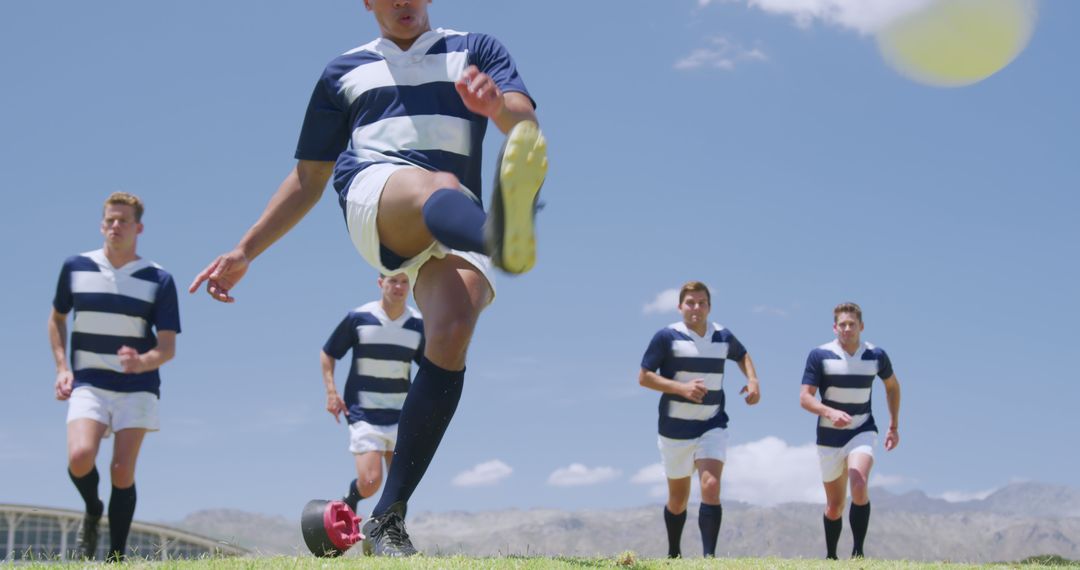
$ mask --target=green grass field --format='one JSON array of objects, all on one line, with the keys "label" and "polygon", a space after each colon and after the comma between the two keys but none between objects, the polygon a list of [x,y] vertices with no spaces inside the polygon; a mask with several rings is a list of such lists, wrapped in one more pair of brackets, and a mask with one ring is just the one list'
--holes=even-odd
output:
[{"label": "green grass field", "polygon": [[[412,569],[451,570],[517,570],[610,568],[692,570],[722,568],[726,570],[785,570],[806,569],[837,570],[911,570],[937,569],[960,570],[972,568],[1015,568],[1023,570],[1073,568],[1080,568],[1080,562],[1070,561],[1057,557],[1037,557],[1019,562],[985,565],[868,560],[846,561],[802,560],[767,558],[669,560],[663,559],[641,559],[631,552],[616,557],[606,558],[518,557],[480,558],[459,556],[451,557],[418,557],[405,560],[398,560],[352,557],[333,559],[318,559],[310,557],[228,558],[210,558],[201,560],[156,562],[138,561],[106,566],[97,562],[92,565],[112,569],[194,570],[199,569],[232,570],[312,570],[356,568],[386,570]],[[60,563],[48,561],[27,561],[18,563],[18,568],[86,568],[86,563]]]}]

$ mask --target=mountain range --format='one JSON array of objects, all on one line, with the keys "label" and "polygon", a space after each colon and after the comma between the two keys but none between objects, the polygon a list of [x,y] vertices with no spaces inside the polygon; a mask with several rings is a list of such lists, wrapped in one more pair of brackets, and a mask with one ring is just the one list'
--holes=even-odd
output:
[{"label": "mountain range", "polygon": [[[876,487],[872,492],[872,519],[866,546],[867,555],[872,558],[979,563],[1018,560],[1037,555],[1055,555],[1074,560],[1080,559],[1080,491],[1070,487],[1035,483],[1013,483],[980,500],[949,502],[918,491],[896,494]],[[406,524],[417,548],[428,554],[487,556],[525,555],[610,556],[632,550],[642,557],[666,556],[666,540],[661,503],[648,506],[627,509],[567,511],[543,509],[466,512],[410,513]],[[723,557],[819,558],[823,556],[822,504],[788,503],[766,507],[726,500],[717,555]],[[299,520],[220,509],[198,511],[177,522],[165,523],[243,547],[261,555],[306,553],[299,530]],[[696,506],[691,504],[682,542],[684,557],[701,556]],[[845,528],[839,552],[851,551],[850,529]],[[357,546],[348,555],[360,552]]]}]

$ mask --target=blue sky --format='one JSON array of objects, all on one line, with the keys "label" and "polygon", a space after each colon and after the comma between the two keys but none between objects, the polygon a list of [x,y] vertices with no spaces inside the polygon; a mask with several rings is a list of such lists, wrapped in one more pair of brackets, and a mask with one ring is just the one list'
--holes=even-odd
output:
[{"label": "blue sky", "polygon": [[[1080,387],[1072,378],[1080,306],[1075,291],[1078,252],[1080,84],[1074,71],[1080,3],[1044,0],[1031,44],[1008,68],[980,83],[960,89],[931,88],[909,81],[884,64],[870,32],[899,0],[876,0],[853,12],[854,2],[807,0],[518,3],[440,0],[430,7],[433,25],[495,34],[510,48],[538,105],[551,150],[537,268],[526,276],[499,280],[499,299],[485,314],[474,339],[463,401],[438,456],[412,502],[414,511],[544,507],[572,509],[657,505],[656,394],[636,385],[638,363],[654,331],[679,318],[664,293],[693,278],[714,286],[713,320],[733,329],[757,362],[764,399],[751,409],[732,396],[744,383],[737,370],[728,375],[731,445],[723,496],[763,504],[783,500],[820,500],[812,417],[798,407],[799,382],[808,350],[831,339],[831,308],[840,301],[855,300],[865,308],[865,339],[889,350],[903,389],[900,448],[879,457],[871,480],[896,492],[914,488],[950,498],[975,497],[1018,479],[1078,486],[1079,458],[1071,452]],[[0,127],[7,222],[0,226],[5,278],[0,343],[7,372],[0,431],[0,501],[77,508],[79,500],[65,473],[65,405],[53,400],[54,371],[44,327],[61,262],[68,255],[98,248],[100,203],[114,189],[138,193],[148,205],[139,253],[166,266],[183,286],[253,222],[288,170],[310,89],[327,60],[378,35],[359,0],[282,1],[86,2],[51,0],[0,4]],[[256,262],[230,307],[184,293],[177,358],[163,369],[162,431],[148,437],[139,460],[139,520],[176,520],[197,509],[223,507],[296,517],[307,499],[338,496],[353,475],[345,430],[325,412],[317,352],[344,312],[376,296],[375,276],[351,246],[332,191],[301,224]],[[877,416],[888,417],[880,383],[874,393]],[[486,154],[493,157],[502,136],[490,129]],[[107,471],[107,448],[97,465]]]}]

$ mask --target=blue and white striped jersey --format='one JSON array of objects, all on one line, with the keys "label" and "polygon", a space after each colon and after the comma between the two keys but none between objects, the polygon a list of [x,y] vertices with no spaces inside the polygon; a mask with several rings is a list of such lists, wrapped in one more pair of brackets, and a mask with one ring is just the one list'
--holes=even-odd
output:
[{"label": "blue and white striped jersey", "polygon": [[894,375],[891,363],[885,351],[868,343],[863,343],[854,355],[849,355],[841,346],[837,339],[811,351],[807,359],[802,384],[817,387],[823,404],[847,413],[852,417],[852,423],[840,429],[826,418],[820,417],[817,424],[817,445],[831,447],[843,447],[858,433],[877,430],[871,410],[871,398],[872,386],[875,376],[886,379]]},{"label": "blue and white striped jersey", "polygon": [[151,392],[160,397],[160,377],[157,369],[132,375],[122,372],[117,353],[125,344],[143,354],[157,346],[157,340],[154,330],[180,332],[177,292],[172,276],[154,262],[138,259],[118,268],[112,266],[102,249],[67,258],[63,264],[53,303],[55,310],[63,315],[74,310],[70,347],[74,387],[85,385],[120,392]]},{"label": "blue and white striped jersey", "polygon": [[725,396],[722,388],[726,360],[742,361],[747,351],[731,332],[714,322],[703,337],[688,329],[682,321],[659,330],[652,339],[643,357],[641,365],[642,369],[658,373],[662,377],[685,383],[701,377],[704,381],[708,390],[702,404],[695,403],[680,396],[664,393],[660,398],[658,430],[661,436],[676,439],[691,439],[699,437],[712,428],[727,428],[728,417],[724,410]]},{"label": "blue and white striped jersey", "polygon": [[423,322],[420,314],[409,306],[397,320],[391,320],[377,300],[353,310],[342,320],[323,347],[323,352],[336,359],[341,359],[352,348],[353,358],[344,390],[344,401],[348,407],[350,424],[361,421],[377,425],[392,425],[399,421],[400,411],[409,390],[411,374],[411,362],[419,362],[423,352]]},{"label": "blue and white striped jersey", "polygon": [[507,50],[495,39],[485,34],[465,33],[441,28],[423,33],[406,52],[389,40],[381,38],[347,52],[328,63],[313,91],[305,117],[295,156],[302,160],[336,161],[334,184],[343,205],[348,187],[357,173],[376,163],[412,164],[428,170],[453,173],[479,200],[481,193],[482,142],[489,120],[468,110],[455,89],[455,83],[470,64],[490,76],[502,91],[528,93]]}]

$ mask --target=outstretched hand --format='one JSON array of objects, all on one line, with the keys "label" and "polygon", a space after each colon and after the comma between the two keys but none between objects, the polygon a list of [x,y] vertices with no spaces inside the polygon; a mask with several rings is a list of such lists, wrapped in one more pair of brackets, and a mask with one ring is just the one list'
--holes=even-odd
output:
[{"label": "outstretched hand", "polygon": [[455,84],[456,89],[466,107],[471,111],[494,120],[502,110],[504,103],[501,91],[490,76],[480,71],[474,64],[465,69]]},{"label": "outstretched hand", "polygon": [[217,301],[228,303],[232,303],[236,300],[229,293],[245,274],[249,266],[249,262],[245,255],[238,250],[234,250],[226,254],[219,256],[196,277],[189,288],[189,293],[194,293],[203,282],[207,283],[206,289],[208,294]]}]

